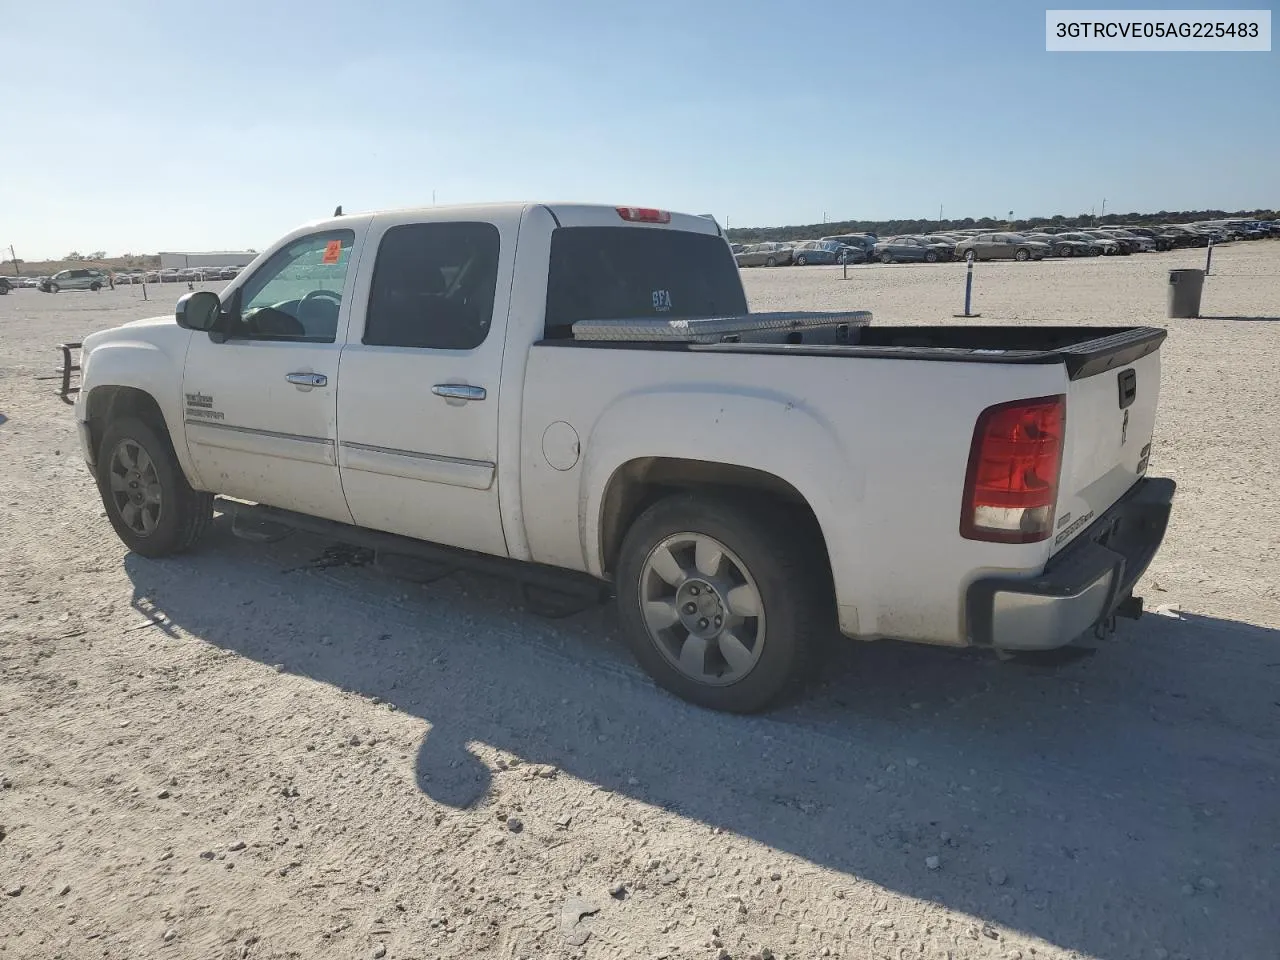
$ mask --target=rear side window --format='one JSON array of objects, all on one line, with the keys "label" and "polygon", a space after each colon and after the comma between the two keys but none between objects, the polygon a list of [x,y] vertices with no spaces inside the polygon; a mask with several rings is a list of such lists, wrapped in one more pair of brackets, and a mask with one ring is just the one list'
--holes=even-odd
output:
[{"label": "rear side window", "polygon": [[388,229],[379,246],[362,343],[370,345],[460,350],[473,349],[485,341],[492,322],[500,243],[499,231],[493,224],[476,222],[406,224]]},{"label": "rear side window", "polygon": [[737,267],[726,242],[719,236],[664,229],[616,227],[577,227],[556,229],[552,236],[546,310],[546,336],[551,339],[571,337],[571,325],[580,320],[607,320],[742,315],[748,310]]}]

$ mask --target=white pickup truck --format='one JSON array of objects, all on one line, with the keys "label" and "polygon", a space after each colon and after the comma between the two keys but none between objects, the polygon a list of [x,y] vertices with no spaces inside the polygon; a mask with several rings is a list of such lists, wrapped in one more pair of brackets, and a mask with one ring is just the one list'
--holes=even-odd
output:
[{"label": "white pickup truck", "polygon": [[[1159,389],[1162,330],[1142,327],[859,327],[757,336],[727,239],[713,219],[642,208],[532,203],[451,207],[341,216],[300,227],[262,254],[221,293],[188,293],[172,316],[139,321],[86,338],[76,411],[83,448],[115,530],[132,551],[155,557],[192,547],[219,507],[261,511],[256,521],[316,531],[391,554],[492,560],[545,587],[552,567],[616,592],[621,625],[638,660],[663,686],[698,704],[740,712],[763,708],[803,675],[823,634],[1011,650],[1053,649],[1142,609],[1131,591],[1163,540],[1175,485],[1146,477]],[[646,331],[680,331],[683,318],[728,318],[746,334],[662,340]]]}]

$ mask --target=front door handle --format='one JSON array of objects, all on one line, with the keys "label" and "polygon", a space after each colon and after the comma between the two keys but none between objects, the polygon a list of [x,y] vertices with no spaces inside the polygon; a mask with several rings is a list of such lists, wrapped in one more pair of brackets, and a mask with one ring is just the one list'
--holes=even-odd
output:
[{"label": "front door handle", "polygon": [[303,387],[322,387],[327,386],[327,375],[308,372],[294,372],[286,375],[286,380],[293,385]]},{"label": "front door handle", "polygon": [[436,395],[448,399],[453,399],[465,401],[477,401],[484,400],[487,395],[485,388],[467,384],[438,384],[432,387],[432,392]]}]

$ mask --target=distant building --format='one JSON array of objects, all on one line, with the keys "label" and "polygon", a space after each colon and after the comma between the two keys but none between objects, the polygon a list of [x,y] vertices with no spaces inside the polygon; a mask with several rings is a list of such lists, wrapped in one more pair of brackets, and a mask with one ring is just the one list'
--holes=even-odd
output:
[{"label": "distant building", "polygon": [[248,251],[224,251],[220,252],[159,252],[160,269],[196,267],[219,267],[232,266],[243,267],[252,261],[258,254]]}]

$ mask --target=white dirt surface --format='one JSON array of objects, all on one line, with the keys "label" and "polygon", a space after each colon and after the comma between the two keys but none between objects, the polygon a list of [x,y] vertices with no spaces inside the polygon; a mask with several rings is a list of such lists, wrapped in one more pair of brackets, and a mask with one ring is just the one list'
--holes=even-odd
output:
[{"label": "white dirt surface", "polygon": [[[157,563],[126,553],[109,528],[79,452],[70,413],[48,380],[58,341],[170,308],[174,286],[96,294],[18,291],[0,300],[0,958],[747,958],[1272,958],[1280,955],[1280,484],[1280,242],[1219,247],[1199,321],[1163,320],[1167,267],[1200,265],[1202,251],[1073,262],[979,265],[974,300],[984,322],[1153,323],[1169,326],[1153,472],[1181,484],[1169,536],[1140,591],[1173,614],[1125,624],[1090,657],[1054,667],[1000,663],[972,652],[846,642],[804,700],[765,716],[741,718],[698,711],[657,690],[624,653],[608,608],[550,622],[525,612],[512,585],[460,574],[424,587],[390,579],[367,567],[310,568],[328,544],[301,535],[267,547],[233,539],[223,518],[196,553]],[[870,308],[879,322],[948,323],[961,306],[963,265],[880,267],[753,270],[744,275],[754,307]]]}]

